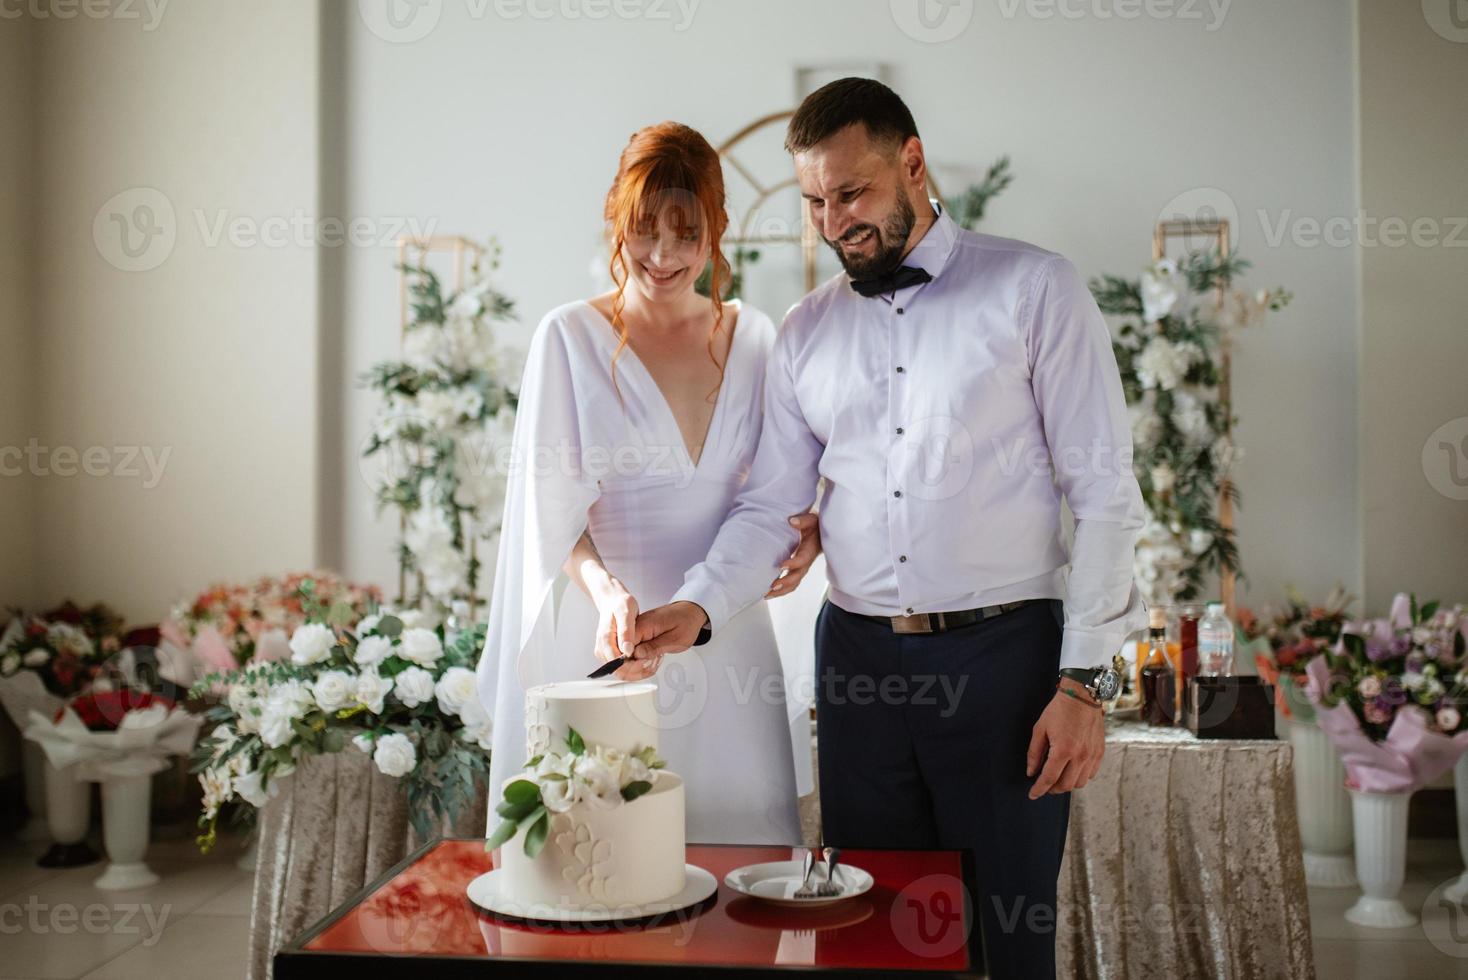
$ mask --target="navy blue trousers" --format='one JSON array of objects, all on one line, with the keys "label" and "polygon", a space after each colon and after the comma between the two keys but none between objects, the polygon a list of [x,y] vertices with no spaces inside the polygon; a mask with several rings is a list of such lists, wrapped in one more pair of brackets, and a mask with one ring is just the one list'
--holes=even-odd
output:
[{"label": "navy blue trousers", "polygon": [[1057,881],[1068,822],[1069,794],[1027,798],[1033,780],[1025,775],[1025,758],[1034,725],[1055,693],[1061,642],[1061,601],[1042,600],[969,626],[928,635],[898,635],[885,625],[858,617],[826,601],[816,626],[818,743],[821,811],[826,844],[842,847],[968,849],[974,856],[977,892],[972,897],[990,975],[995,980],[1054,976]]}]

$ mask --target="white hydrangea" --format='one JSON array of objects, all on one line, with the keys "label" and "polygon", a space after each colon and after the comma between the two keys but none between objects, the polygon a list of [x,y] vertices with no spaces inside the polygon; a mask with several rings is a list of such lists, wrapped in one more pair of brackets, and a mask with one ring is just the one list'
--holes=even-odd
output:
[{"label": "white hydrangea", "polygon": [[1189,444],[1197,446],[1208,445],[1216,435],[1208,419],[1204,405],[1192,392],[1185,390],[1176,390],[1173,395],[1173,404],[1172,419],[1174,425]]},{"label": "white hydrangea", "polygon": [[1191,363],[1191,354],[1186,348],[1174,345],[1165,337],[1159,335],[1150,338],[1135,359],[1137,377],[1144,388],[1156,388],[1171,390],[1181,383]]},{"label": "white hydrangea", "polygon": [[1179,302],[1184,287],[1174,261],[1165,258],[1144,269],[1140,279],[1140,290],[1144,322],[1154,323],[1171,313]]}]

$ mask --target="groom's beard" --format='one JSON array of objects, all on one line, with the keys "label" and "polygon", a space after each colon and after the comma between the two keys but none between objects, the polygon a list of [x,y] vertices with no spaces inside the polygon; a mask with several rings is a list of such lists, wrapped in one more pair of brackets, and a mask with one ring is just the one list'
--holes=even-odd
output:
[{"label": "groom's beard", "polygon": [[[822,239],[833,249],[846,272],[853,280],[864,280],[878,277],[897,268],[903,256],[907,242],[915,223],[915,212],[905,194],[900,194],[892,213],[887,216],[880,227],[865,223],[853,226],[837,240]],[[842,250],[839,243],[858,236],[871,229],[875,237],[874,249],[870,257],[850,256]]]}]

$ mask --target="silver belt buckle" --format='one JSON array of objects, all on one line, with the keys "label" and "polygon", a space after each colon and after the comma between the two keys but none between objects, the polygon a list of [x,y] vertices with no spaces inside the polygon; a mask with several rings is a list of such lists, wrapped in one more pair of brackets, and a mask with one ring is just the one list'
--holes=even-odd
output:
[{"label": "silver belt buckle", "polygon": [[933,628],[930,614],[924,613],[891,618],[893,632],[897,634],[924,634],[933,632]]}]

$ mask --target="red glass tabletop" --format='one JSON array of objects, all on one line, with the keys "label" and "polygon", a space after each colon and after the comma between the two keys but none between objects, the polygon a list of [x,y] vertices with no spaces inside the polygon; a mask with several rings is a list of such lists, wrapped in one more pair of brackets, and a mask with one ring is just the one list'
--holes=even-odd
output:
[{"label": "red glass tabletop", "polygon": [[495,866],[481,839],[435,841],[276,955],[277,978],[308,977],[317,980],[351,969],[356,977],[364,976],[365,958],[410,958],[419,969],[431,958],[435,977],[494,973],[499,966],[523,975],[553,968],[554,976],[570,972],[621,973],[616,967],[695,972],[720,967],[722,975],[803,969],[832,975],[853,972],[977,975],[978,944],[969,949],[969,912],[964,900],[972,881],[962,851],[848,850],[841,862],[868,871],[876,884],[864,895],[821,909],[786,909],[743,896],[722,884],[726,873],[746,865],[804,857],[804,848],[689,844],[686,861],[713,873],[720,887],[711,903],[643,924],[603,923],[566,927],[501,920],[472,906],[465,892],[470,881]]}]

